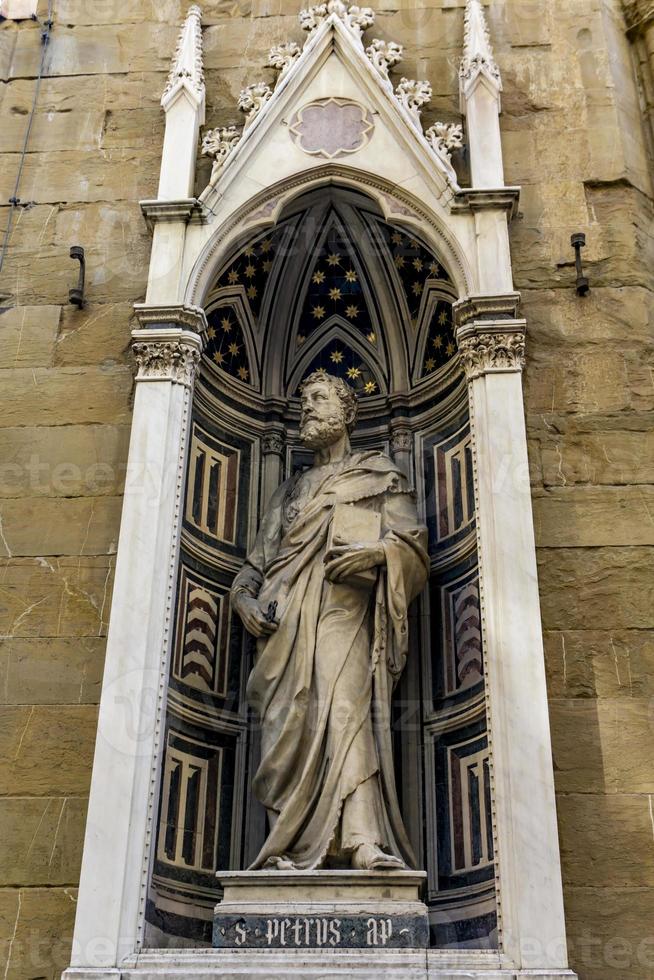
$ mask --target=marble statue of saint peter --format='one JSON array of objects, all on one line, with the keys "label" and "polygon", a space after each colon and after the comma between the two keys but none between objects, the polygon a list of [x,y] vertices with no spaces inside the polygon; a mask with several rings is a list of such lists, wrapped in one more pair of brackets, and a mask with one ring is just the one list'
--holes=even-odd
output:
[{"label": "marble statue of saint peter", "polygon": [[415,863],[400,814],[394,778],[389,713],[391,694],[405,663],[408,647],[408,607],[427,580],[426,528],[419,523],[414,499],[404,475],[387,455],[378,451],[353,452],[348,438],[356,420],[357,400],[353,390],[342,380],[318,370],[302,384],[300,438],[316,454],[312,468],[283,482],[271,499],[252,550],[232,586],[231,601],[247,629],[258,638],[256,661],[248,682],[248,700],[261,717],[262,757],[252,788],[268,812],[270,832],[252,867],[284,870],[347,866],[363,870],[410,867]]}]

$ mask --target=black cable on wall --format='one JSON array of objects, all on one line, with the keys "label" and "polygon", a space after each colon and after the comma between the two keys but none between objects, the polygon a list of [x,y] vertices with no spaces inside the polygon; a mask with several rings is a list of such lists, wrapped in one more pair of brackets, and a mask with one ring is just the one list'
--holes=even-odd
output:
[{"label": "black cable on wall", "polygon": [[[53,27],[52,14],[53,0],[49,0],[47,18],[42,25],[41,40],[42,49],[32,106],[26,130],[12,197],[8,201],[10,209],[2,247],[0,251],[0,274],[2,270],[11,232],[15,212],[20,205],[19,191],[26,153],[28,146],[45,65],[45,60],[51,33]],[[35,14],[33,19],[38,20]]]}]

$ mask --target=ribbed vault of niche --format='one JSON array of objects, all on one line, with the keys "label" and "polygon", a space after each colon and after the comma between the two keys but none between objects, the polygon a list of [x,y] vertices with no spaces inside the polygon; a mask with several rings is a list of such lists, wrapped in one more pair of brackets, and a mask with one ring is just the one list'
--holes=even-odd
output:
[{"label": "ribbed vault of niche", "polygon": [[293,397],[302,378],[320,366],[346,379],[363,398],[405,389],[447,365],[455,353],[451,306],[457,296],[450,276],[436,255],[418,237],[384,220],[372,202],[344,189],[329,189],[304,196],[272,228],[243,241],[224,262],[206,304],[209,326],[204,360],[212,372],[263,396]]}]

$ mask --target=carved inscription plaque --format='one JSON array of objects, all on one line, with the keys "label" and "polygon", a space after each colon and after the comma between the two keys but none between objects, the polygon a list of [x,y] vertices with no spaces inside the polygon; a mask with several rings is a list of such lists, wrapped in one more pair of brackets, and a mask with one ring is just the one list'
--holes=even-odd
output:
[{"label": "carved inscription plaque", "polygon": [[354,915],[341,917],[326,915],[303,916],[293,915],[286,916],[222,915],[218,912],[214,920],[213,947],[226,948],[273,948],[277,949],[354,948],[425,948],[428,944],[428,928],[426,916],[397,915],[389,916]]}]

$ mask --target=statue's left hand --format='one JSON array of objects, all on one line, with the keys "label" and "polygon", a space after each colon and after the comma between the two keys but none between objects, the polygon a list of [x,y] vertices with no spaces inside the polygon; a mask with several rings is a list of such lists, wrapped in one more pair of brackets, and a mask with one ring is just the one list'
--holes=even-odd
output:
[{"label": "statue's left hand", "polygon": [[375,545],[352,544],[343,546],[334,546],[325,557],[325,577],[333,583],[339,583],[345,581],[354,574],[385,564],[385,552],[383,546],[381,543]]}]

